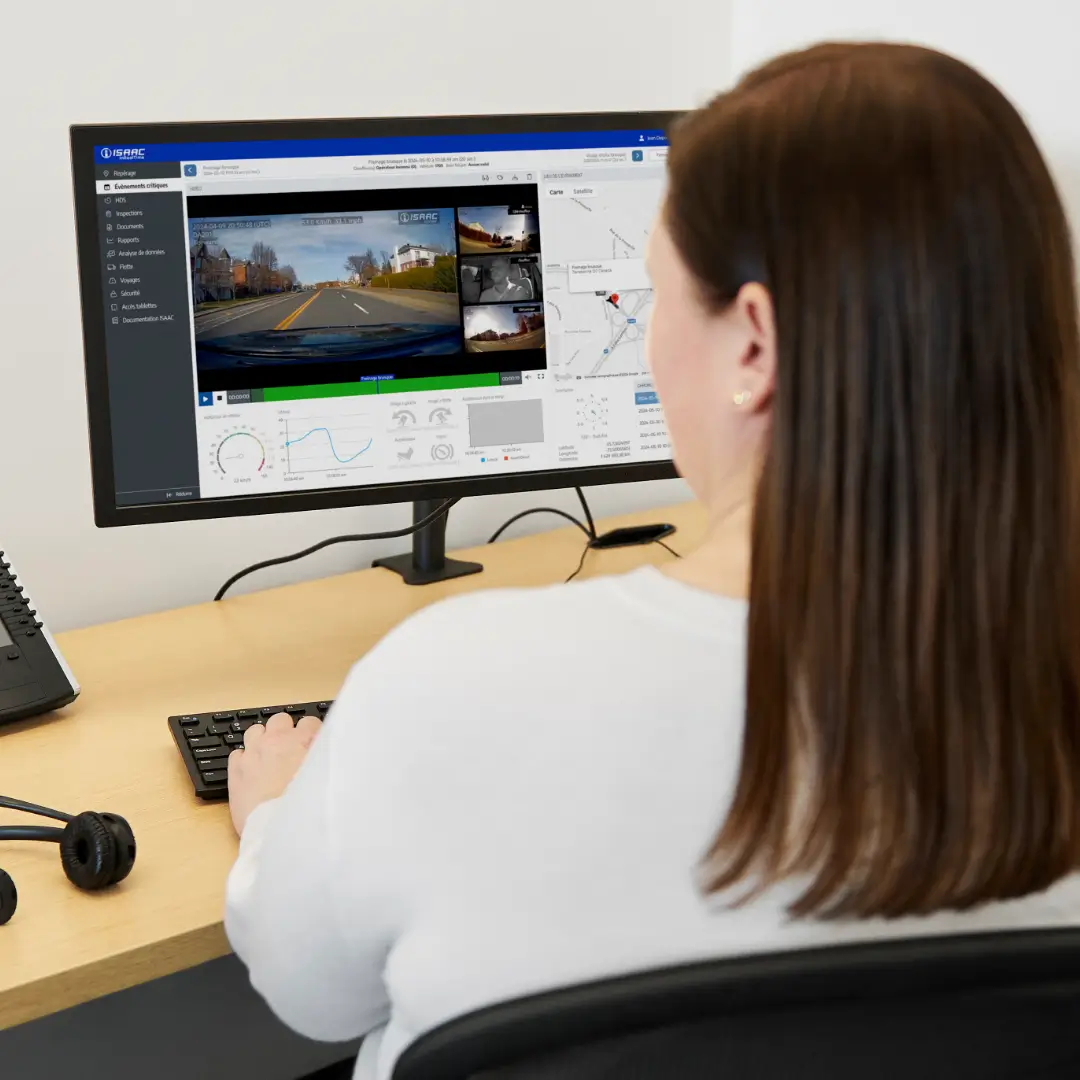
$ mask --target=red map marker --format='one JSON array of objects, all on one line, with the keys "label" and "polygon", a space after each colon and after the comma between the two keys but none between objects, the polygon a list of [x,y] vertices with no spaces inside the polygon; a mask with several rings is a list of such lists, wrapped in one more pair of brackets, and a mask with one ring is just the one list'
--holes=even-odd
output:
[{"label": "red map marker", "polygon": [[617,293],[613,293],[608,297],[608,302],[617,308],[619,297]]}]

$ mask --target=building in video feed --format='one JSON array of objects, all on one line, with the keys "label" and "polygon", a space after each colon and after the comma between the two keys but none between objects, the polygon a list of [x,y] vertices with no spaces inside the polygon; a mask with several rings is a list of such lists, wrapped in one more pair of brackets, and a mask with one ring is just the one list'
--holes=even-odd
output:
[{"label": "building in video feed", "polygon": [[519,305],[497,304],[464,308],[465,345],[466,351],[476,353],[531,349],[542,349],[545,344],[545,329],[543,307],[538,304]]},{"label": "building in video feed", "polygon": [[464,305],[509,302],[519,303],[542,300],[543,294],[540,258],[536,255],[507,254],[486,256],[462,256],[461,261],[461,298]]},{"label": "building in video feed", "polygon": [[461,254],[490,254],[498,252],[515,253],[539,253],[540,247],[539,218],[535,206],[520,204],[512,206],[465,207],[458,210],[458,241]]},{"label": "building in video feed", "polygon": [[263,217],[190,218],[189,248],[197,359],[200,370],[266,363],[380,359],[461,353],[462,347],[454,210],[448,208],[300,214],[274,214]]}]

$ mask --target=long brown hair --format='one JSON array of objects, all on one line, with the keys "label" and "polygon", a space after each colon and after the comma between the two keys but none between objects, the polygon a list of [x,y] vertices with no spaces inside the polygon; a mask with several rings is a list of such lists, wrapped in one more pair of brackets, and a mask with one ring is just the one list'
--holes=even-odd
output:
[{"label": "long brown hair", "polygon": [[792,875],[808,882],[789,910],[795,916],[904,917],[1037,893],[1080,866],[1080,359],[1073,263],[1066,217],[1049,171],[1020,115],[997,89],[965,64],[927,49],[885,44],[833,44],[778,58],[684,121],[672,137],[666,219],[674,241],[711,307],[721,310],[746,282],[761,282],[772,294],[778,338],[776,389],[753,517],[745,736],[737,791],[705,864],[709,892],[740,886],[740,900]]}]

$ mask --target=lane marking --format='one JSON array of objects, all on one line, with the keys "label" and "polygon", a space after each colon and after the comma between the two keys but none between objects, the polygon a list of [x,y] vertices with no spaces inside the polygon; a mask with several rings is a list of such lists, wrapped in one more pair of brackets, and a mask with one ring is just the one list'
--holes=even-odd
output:
[{"label": "lane marking", "polygon": [[371,314],[358,303],[354,302],[354,306],[355,306],[365,314]]},{"label": "lane marking", "polygon": [[241,303],[233,307],[205,313],[195,313],[195,324],[197,332],[243,318],[255,312],[259,312],[288,300],[289,296],[273,296],[272,298]]},{"label": "lane marking", "polygon": [[317,290],[311,297],[273,328],[276,330],[284,330],[288,329],[301,313],[305,311],[319,296],[319,292]]}]

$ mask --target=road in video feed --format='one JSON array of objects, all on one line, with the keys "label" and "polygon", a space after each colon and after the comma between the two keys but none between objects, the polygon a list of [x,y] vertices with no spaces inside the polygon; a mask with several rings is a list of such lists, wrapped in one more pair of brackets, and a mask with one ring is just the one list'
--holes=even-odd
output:
[{"label": "road in video feed", "polygon": [[415,210],[405,209],[342,213],[275,214],[258,217],[191,218],[189,237],[197,364],[204,371],[343,361],[367,361],[460,354],[463,345],[455,235],[456,217],[453,208]]}]

